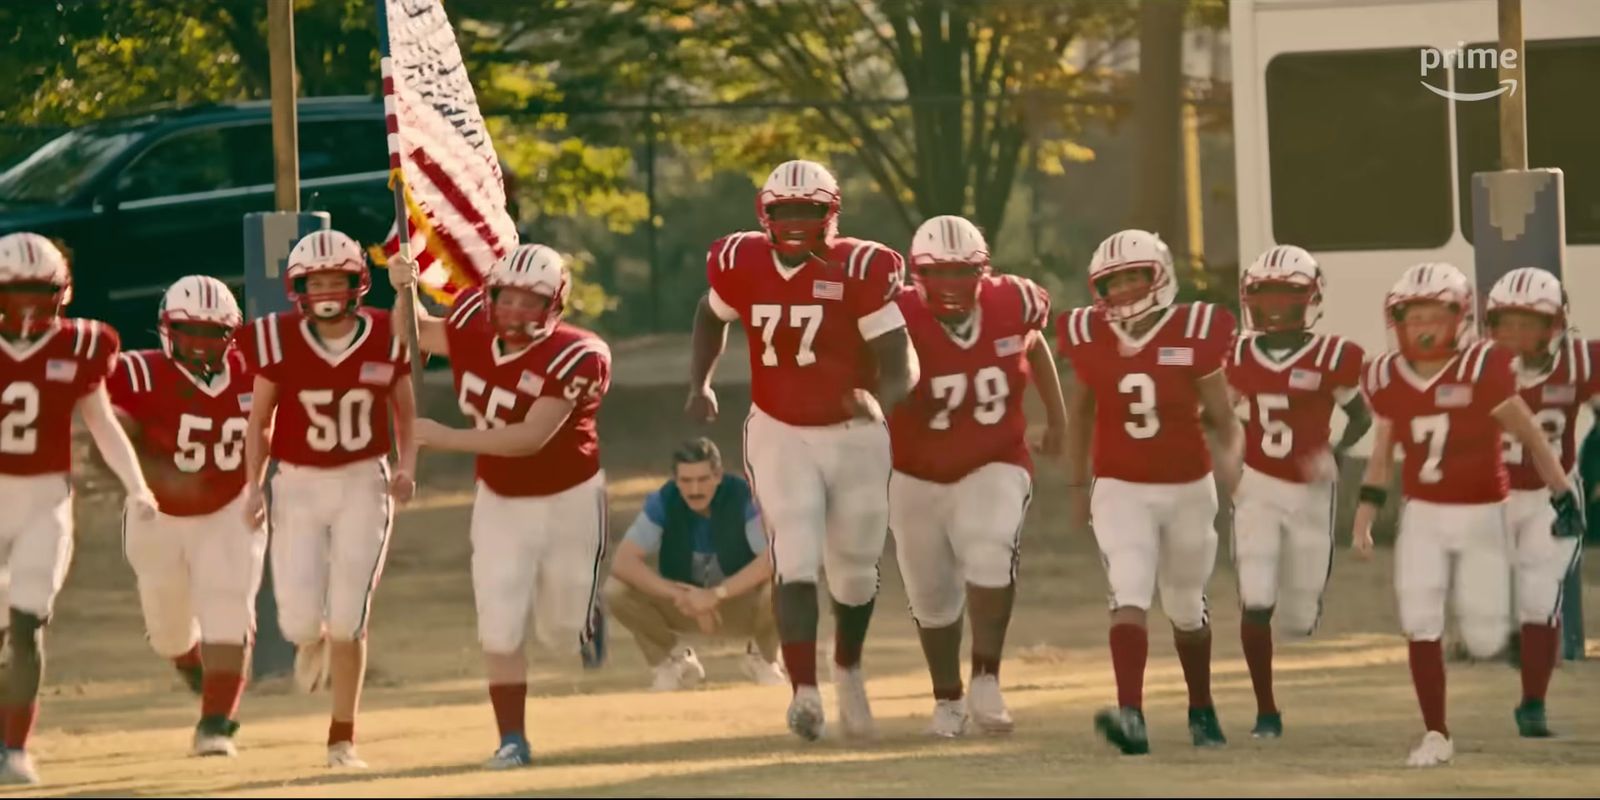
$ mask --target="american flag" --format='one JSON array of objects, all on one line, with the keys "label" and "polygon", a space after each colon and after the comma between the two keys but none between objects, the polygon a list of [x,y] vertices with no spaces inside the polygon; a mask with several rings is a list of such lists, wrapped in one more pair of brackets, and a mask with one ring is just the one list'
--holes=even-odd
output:
[{"label": "american flag", "polygon": [[50,359],[46,365],[46,380],[52,382],[59,382],[70,383],[75,379],[78,367],[77,363],[69,359]]},{"label": "american flag", "polygon": [[[418,260],[422,286],[438,301],[448,303],[460,292],[477,286],[494,261],[517,246],[517,228],[509,214],[499,162],[475,98],[452,27],[439,0],[382,0],[380,14],[382,54],[381,64],[392,181],[398,179],[403,190],[405,231],[414,257]],[[385,257],[399,251],[401,219],[397,208],[397,221],[382,249]]]},{"label": "american flag", "polygon": [[360,368],[359,380],[362,384],[375,385],[381,386],[391,384],[394,378],[395,368],[393,364],[382,362],[364,362]]},{"label": "american flag", "polygon": [[1163,366],[1192,366],[1194,362],[1194,351],[1192,347],[1163,347],[1158,350],[1157,364]]}]

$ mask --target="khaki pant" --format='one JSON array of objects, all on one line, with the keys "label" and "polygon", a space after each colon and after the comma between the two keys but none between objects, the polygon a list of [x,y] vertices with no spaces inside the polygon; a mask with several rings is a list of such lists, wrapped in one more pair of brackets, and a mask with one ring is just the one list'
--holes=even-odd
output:
[{"label": "khaki pant", "polygon": [[[651,596],[613,577],[607,580],[604,591],[611,617],[632,632],[648,664],[658,665],[669,656],[681,633],[699,633],[700,629],[696,620],[680,613],[672,601]],[[714,636],[746,638],[754,641],[765,659],[770,662],[778,661],[779,636],[772,608],[770,584],[765,584],[758,589],[723,601],[718,609],[722,624]]]}]

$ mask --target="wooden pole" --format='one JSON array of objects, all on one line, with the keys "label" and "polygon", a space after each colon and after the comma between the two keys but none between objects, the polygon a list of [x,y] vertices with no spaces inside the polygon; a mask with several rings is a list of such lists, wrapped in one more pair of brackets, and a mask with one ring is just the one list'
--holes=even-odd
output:
[{"label": "wooden pole", "polygon": [[296,212],[300,211],[300,192],[298,172],[298,150],[293,25],[293,0],[268,0],[268,40],[270,63],[270,86],[274,163],[275,204],[278,211]]},{"label": "wooden pole", "polygon": [[1197,111],[1193,103],[1185,102],[1183,106],[1182,119],[1185,213],[1186,220],[1188,256],[1196,289],[1206,291],[1209,287],[1209,274],[1206,269],[1205,259],[1202,178],[1199,138],[1199,124]]},{"label": "wooden pole", "polygon": [[[1515,80],[1514,89],[1499,95],[1499,127],[1502,170],[1527,170],[1526,123],[1526,106],[1527,86],[1525,66],[1525,48],[1521,0],[1498,0],[1499,65],[1498,78],[1502,86],[1506,80]],[[1506,58],[1507,54],[1514,54],[1513,58]]]}]

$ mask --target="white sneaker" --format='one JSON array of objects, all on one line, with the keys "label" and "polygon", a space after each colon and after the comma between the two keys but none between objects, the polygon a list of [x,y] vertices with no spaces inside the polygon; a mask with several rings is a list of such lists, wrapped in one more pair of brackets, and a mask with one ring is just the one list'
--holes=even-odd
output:
[{"label": "white sneaker", "polygon": [[314,693],[325,685],[331,675],[329,662],[330,650],[327,639],[323,637],[312,644],[297,646],[294,670],[294,680],[298,689],[305,693]]},{"label": "white sneaker", "polygon": [[929,730],[930,734],[943,738],[956,738],[965,734],[968,718],[967,710],[963,701],[941,699],[936,702]]},{"label": "white sneaker", "polygon": [[860,667],[846,668],[835,665],[833,674],[836,687],[840,719],[845,736],[852,739],[869,739],[875,737],[875,725],[865,685],[864,676]]},{"label": "white sneaker", "polygon": [[680,668],[676,659],[670,656],[652,668],[653,680],[650,688],[652,692],[670,692],[682,689]]},{"label": "white sneaker", "polygon": [[6,750],[4,760],[0,764],[0,784],[11,785],[36,785],[40,783],[40,778],[34,766],[30,755],[24,750]]},{"label": "white sneaker", "polygon": [[790,730],[798,736],[808,741],[816,741],[823,737],[825,725],[825,715],[820,694],[816,686],[800,686],[795,692],[787,713],[787,723]]},{"label": "white sneaker", "polygon": [[706,670],[691,648],[683,648],[673,659],[677,665],[681,686],[685,688],[694,688],[700,686],[706,679]]},{"label": "white sneaker", "polygon": [[196,731],[193,741],[192,754],[201,757],[236,757],[238,753],[235,742],[231,737],[219,734]]},{"label": "white sneaker", "polygon": [[1407,765],[1411,767],[1433,767],[1449,763],[1453,759],[1454,751],[1452,740],[1437,731],[1429,731],[1423,738],[1420,743],[1410,754],[1407,760]]},{"label": "white sneaker", "polygon": [[368,764],[357,753],[353,742],[340,742],[328,747],[328,766],[332,768],[355,769],[368,769]]},{"label": "white sneaker", "polygon": [[781,665],[776,662],[769,662],[757,649],[753,648],[748,649],[742,665],[743,672],[751,681],[761,686],[780,686],[788,683],[788,678]]},{"label": "white sneaker", "polygon": [[988,674],[973,677],[967,696],[967,709],[972,719],[984,732],[997,734],[1013,732],[1014,722],[1006,706],[1002,696],[997,676]]}]

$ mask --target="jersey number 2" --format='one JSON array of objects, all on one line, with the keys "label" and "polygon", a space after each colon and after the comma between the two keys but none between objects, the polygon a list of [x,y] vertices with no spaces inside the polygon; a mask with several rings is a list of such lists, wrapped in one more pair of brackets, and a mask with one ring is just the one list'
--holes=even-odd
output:
[{"label": "jersey number 2", "polygon": [[[788,307],[788,323],[790,327],[803,329],[798,347],[794,357],[796,366],[808,366],[816,362],[817,358],[812,348],[823,317],[823,307],[819,305],[798,305]],[[777,329],[784,316],[784,306],[769,304],[751,305],[751,322],[760,328],[763,345],[761,360],[762,366],[777,367],[780,361],[774,345]]]},{"label": "jersey number 2", "polygon": [[0,453],[22,455],[34,453],[37,448],[37,430],[33,427],[40,410],[40,391],[33,383],[18,382],[8,385],[0,394],[0,402],[6,412],[4,417],[0,419]]}]

